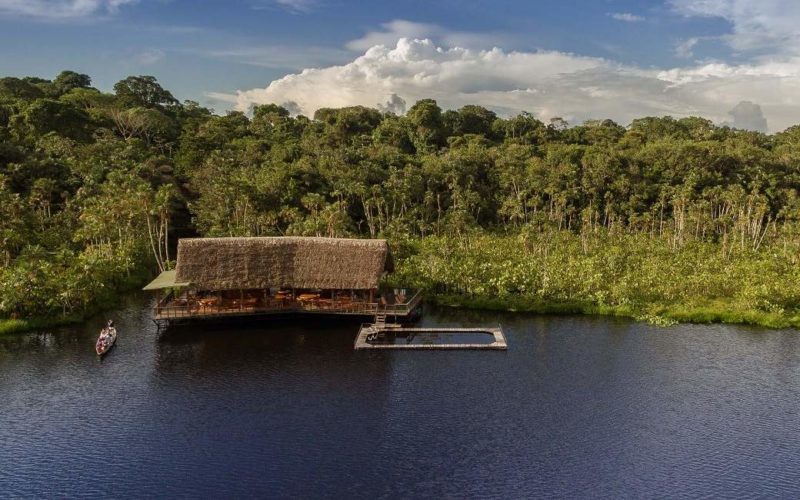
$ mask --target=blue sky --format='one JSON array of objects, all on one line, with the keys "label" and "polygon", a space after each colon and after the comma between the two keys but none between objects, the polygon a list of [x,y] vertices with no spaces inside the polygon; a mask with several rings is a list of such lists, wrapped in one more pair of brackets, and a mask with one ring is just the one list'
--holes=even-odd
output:
[{"label": "blue sky", "polygon": [[795,28],[800,20],[800,8],[794,0],[662,0],[644,1],[604,0],[546,1],[496,0],[358,2],[341,0],[0,0],[0,74],[51,77],[66,68],[89,74],[97,87],[108,91],[115,82],[131,74],[153,74],[180,99],[195,99],[220,111],[233,108],[245,110],[256,102],[276,102],[308,115],[321,105],[384,105],[399,112],[421,97],[435,97],[447,108],[475,102],[509,115],[526,109],[542,117],[563,116],[573,123],[589,118],[611,117],[623,123],[642,114],[704,115],[718,122],[749,119],[729,113],[742,101],[752,101],[756,106],[738,109],[766,116],[772,130],[791,125],[800,105],[800,39]]}]

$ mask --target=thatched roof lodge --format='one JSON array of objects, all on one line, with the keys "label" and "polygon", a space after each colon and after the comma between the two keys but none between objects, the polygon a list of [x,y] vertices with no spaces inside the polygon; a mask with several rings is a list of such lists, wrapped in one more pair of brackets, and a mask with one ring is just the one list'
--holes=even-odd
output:
[{"label": "thatched roof lodge", "polygon": [[144,289],[158,292],[159,298],[154,309],[154,320],[159,321],[199,317],[256,314],[271,314],[281,312],[308,312],[332,314],[409,316],[415,313],[420,301],[419,293],[412,296],[404,290],[379,291],[380,280],[387,273],[393,271],[393,261],[387,242],[382,240],[306,237],[238,237],[230,238],[179,239],[176,270],[164,272]]},{"label": "thatched roof lodge", "polygon": [[270,288],[363,290],[377,289],[383,273],[393,271],[393,264],[387,243],[383,240],[306,237],[236,237],[232,238],[201,238],[180,240],[178,246],[176,274],[176,281],[189,284],[199,290],[261,289]]}]

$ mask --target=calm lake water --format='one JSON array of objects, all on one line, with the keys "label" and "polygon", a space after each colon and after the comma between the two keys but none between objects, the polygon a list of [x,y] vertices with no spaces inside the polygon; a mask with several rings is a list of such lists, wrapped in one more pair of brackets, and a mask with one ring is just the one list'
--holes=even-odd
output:
[{"label": "calm lake water", "polygon": [[157,336],[143,299],[138,296],[112,315],[121,334],[117,345],[101,363],[92,350],[104,318],[54,332],[0,337],[0,497],[63,496],[150,497],[231,497],[254,496],[292,498],[465,497],[798,497],[800,493],[800,337],[795,330],[776,331],[732,326],[683,326],[659,328],[614,318],[550,317],[427,309],[423,326],[504,326],[509,351],[448,351],[353,352],[357,323],[264,322],[256,325],[185,328]]}]

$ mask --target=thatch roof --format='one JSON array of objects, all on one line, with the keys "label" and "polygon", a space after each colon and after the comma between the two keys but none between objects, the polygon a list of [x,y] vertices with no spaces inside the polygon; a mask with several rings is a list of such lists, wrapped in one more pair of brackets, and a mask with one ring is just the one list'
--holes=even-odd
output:
[{"label": "thatch roof", "polygon": [[142,289],[146,291],[151,291],[169,288],[176,288],[188,286],[190,283],[182,283],[176,280],[176,270],[168,270],[161,273],[151,282]]},{"label": "thatch roof", "polygon": [[280,287],[293,288],[344,289],[376,289],[383,272],[394,270],[386,240],[347,239],[310,237],[245,237],[239,238],[203,238],[179,240],[177,257],[176,282],[190,282],[193,287],[204,290],[248,289]]}]

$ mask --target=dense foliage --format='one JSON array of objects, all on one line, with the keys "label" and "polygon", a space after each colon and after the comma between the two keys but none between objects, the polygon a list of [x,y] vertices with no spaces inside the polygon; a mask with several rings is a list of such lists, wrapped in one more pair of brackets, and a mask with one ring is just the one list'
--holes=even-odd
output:
[{"label": "dense foliage", "polygon": [[505,119],[478,105],[445,112],[432,100],[418,101],[403,117],[363,107],[318,110],[313,118],[295,117],[278,105],[256,106],[249,115],[234,112],[221,116],[192,102],[180,103],[151,76],[134,76],[116,83],[113,95],[93,89],[88,76],[66,71],[51,81],[38,78],[0,78],[0,318],[82,314],[146,272],[169,267],[174,238],[180,235],[303,235],[388,237],[398,251],[400,273],[394,278],[449,296],[507,300],[516,304],[576,303],[643,316],[665,314],[668,309],[714,307],[792,318],[800,305],[796,268],[800,229],[800,126],[772,135],[719,127],[702,118],[642,118],[624,127],[606,119],[571,127],[558,118],[546,124],[527,113]]},{"label": "dense foliage", "polygon": [[414,248],[392,280],[398,286],[415,286],[433,290],[440,303],[541,312],[603,313],[631,316],[657,323],[686,320],[752,323],[773,326],[800,326],[800,287],[800,270],[796,262],[796,250],[777,246],[767,250],[743,249],[731,257],[722,252],[719,244],[694,240],[676,248],[668,238],[657,238],[640,233],[578,235],[568,231],[526,232],[507,236],[477,235],[467,238],[430,237],[408,243]]}]

